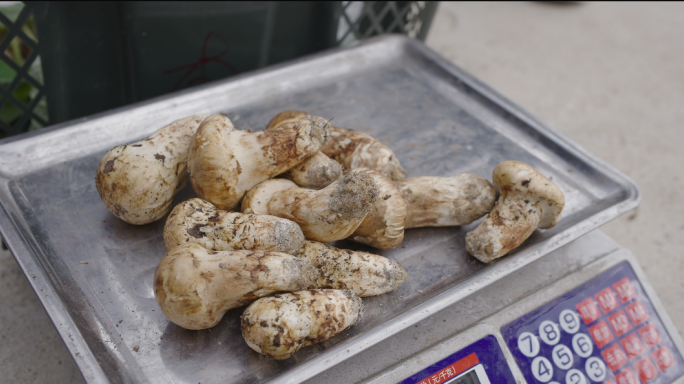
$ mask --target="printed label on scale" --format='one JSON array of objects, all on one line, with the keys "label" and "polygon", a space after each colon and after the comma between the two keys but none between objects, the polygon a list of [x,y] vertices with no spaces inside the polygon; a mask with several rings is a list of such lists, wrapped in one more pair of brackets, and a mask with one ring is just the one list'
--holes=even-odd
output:
[{"label": "printed label on scale", "polygon": [[399,384],[493,384],[516,383],[502,351],[495,336],[489,335],[447,357],[400,382]]},{"label": "printed label on scale", "polygon": [[676,349],[629,264],[625,261],[588,282],[502,327],[501,332],[528,383],[569,384],[669,384],[684,374],[684,361]]}]

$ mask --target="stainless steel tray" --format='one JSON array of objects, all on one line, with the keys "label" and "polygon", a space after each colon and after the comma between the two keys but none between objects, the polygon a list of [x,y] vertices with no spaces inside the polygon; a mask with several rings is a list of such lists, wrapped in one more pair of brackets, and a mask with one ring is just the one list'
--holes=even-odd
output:
[{"label": "stainless steel tray", "polygon": [[[420,43],[401,36],[384,36],[304,59],[60,125],[41,131],[0,141],[0,231],[88,382],[210,382],[237,383],[302,381],[383,340],[635,207],[641,199],[637,188],[631,180],[566,139]],[[262,129],[273,115],[285,109],[301,109],[333,120],[337,125],[370,133],[392,147],[411,177],[422,175],[448,176],[469,171],[490,179],[493,168],[501,161],[511,159],[525,161],[552,179],[565,192],[566,206],[561,223],[549,230],[536,232],[521,248],[499,261],[486,266],[466,254],[463,236],[478,223],[463,227],[410,229],[402,246],[380,254],[399,260],[409,272],[409,280],[394,293],[365,299],[365,317],[354,327],[319,345],[303,349],[287,361],[276,362],[262,357],[247,347],[240,334],[239,319],[243,307],[230,311],[214,329],[188,332],[167,321],[153,298],[152,275],[165,251],[162,238],[163,220],[144,226],[131,226],[114,217],[100,200],[93,178],[102,155],[113,146],[137,140],[178,118],[197,113],[225,113],[241,128]],[[189,186],[176,197],[176,203],[196,195]],[[341,245],[359,249],[363,247],[351,243]]]}]

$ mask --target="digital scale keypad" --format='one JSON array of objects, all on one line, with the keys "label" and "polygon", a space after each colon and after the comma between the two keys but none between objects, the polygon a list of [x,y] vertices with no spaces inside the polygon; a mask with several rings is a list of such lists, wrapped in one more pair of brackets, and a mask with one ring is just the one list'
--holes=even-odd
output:
[{"label": "digital scale keypad", "polygon": [[669,384],[684,373],[684,362],[678,352],[628,263],[623,262],[571,291],[502,327],[501,331],[506,342],[528,383],[571,384],[589,384],[593,383],[612,384]]}]

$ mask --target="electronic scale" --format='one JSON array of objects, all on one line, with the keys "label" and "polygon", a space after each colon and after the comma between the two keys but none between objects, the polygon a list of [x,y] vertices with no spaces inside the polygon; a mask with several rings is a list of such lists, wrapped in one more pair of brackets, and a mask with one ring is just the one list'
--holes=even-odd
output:
[{"label": "electronic scale", "polygon": [[684,383],[684,361],[682,357],[682,341],[632,254],[597,229],[478,293],[446,308],[407,330],[307,382],[341,383],[346,382],[420,384],[486,384],[490,383],[607,384],[655,384]]},{"label": "electronic scale", "polygon": [[[596,228],[639,205],[639,190],[630,179],[570,141],[419,42],[403,36],[385,35],[293,61],[24,135],[0,141],[0,231],[87,382],[92,383],[365,383],[440,384],[444,383],[659,384],[684,383],[683,343],[633,256]],[[407,281],[394,292],[364,299],[364,316],[353,326],[324,342],[302,349],[286,361],[274,361],[252,351],[242,339],[239,318],[244,308],[233,309],[212,329],[190,332],[171,323],[159,310],[152,288],[154,271],[166,251],[162,240],[164,220],[141,226],[128,225],[107,211],[92,181],[104,153],[112,147],[144,138],[165,124],[193,114],[224,113],[241,129],[263,128],[275,114],[291,108],[334,119],[336,125],[364,131],[382,140],[396,152],[409,176],[446,176],[472,172],[488,179],[496,165],[507,159],[528,163],[560,187],[567,199],[560,223],[551,229],[536,232],[511,254],[489,264],[481,263],[466,253],[463,237],[479,223],[449,228],[418,228],[407,230],[401,246],[385,252],[347,243],[339,246],[381,254],[399,261],[409,273]],[[189,186],[177,195],[174,205],[196,196]]]}]

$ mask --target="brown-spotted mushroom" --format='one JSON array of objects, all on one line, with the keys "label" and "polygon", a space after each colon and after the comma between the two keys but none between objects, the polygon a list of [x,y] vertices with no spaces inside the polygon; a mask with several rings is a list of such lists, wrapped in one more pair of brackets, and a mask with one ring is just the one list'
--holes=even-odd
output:
[{"label": "brown-spotted mushroom", "polygon": [[199,197],[210,202],[220,209],[230,210],[237,206],[246,192],[259,183],[286,171],[318,152],[329,139],[329,124],[325,119],[318,117],[306,117],[293,124],[288,125],[272,130],[253,133],[236,129],[227,117],[220,115],[211,115],[205,119],[198,129],[191,143],[188,158],[188,167],[192,184]]},{"label": "brown-spotted mushroom", "polygon": [[487,263],[508,253],[519,246],[538,228],[547,229],[556,225],[560,219],[565,200],[562,192],[554,183],[527,164],[517,161],[506,161],[499,164],[493,172],[493,182],[500,194],[496,205],[489,215],[477,228],[466,235],[466,248],[469,253],[483,262]]},{"label": "brown-spotted mushroom", "polygon": [[478,219],[491,211],[496,199],[496,191],[490,182],[480,176],[465,173],[449,177],[422,176],[396,181],[397,185],[408,205],[408,212],[406,218],[406,228],[454,226],[466,225]]},{"label": "brown-spotted mushroom", "polygon": [[365,297],[378,295],[393,291],[405,282],[408,276],[407,271],[396,261],[385,257],[364,252],[341,249],[314,241],[307,241],[302,249],[295,255],[305,260],[319,272],[316,281],[316,288],[351,289],[358,297]]},{"label": "brown-spotted mushroom", "polygon": [[99,165],[95,179],[97,189],[104,204],[115,215],[128,223],[140,225],[153,222],[161,218],[169,212],[174,197],[188,182],[187,165],[188,149],[193,136],[200,124],[207,115],[195,115],[178,120],[158,130],[145,139],[132,143],[118,146],[108,151],[103,157]]},{"label": "brown-spotted mushroom", "polygon": [[243,338],[253,350],[276,360],[287,359],[296,353],[300,348],[316,344],[328,339],[354,324],[363,316],[363,305],[361,299],[355,296],[351,290],[321,289],[280,294],[255,301],[246,309],[241,317],[241,326]]},{"label": "brown-spotted mushroom", "polygon": [[[401,165],[398,158],[391,149],[372,136],[364,133],[331,125],[331,138],[322,150],[325,155],[338,162],[347,170],[359,168],[367,168],[379,171],[394,181],[406,178],[406,172]],[[268,125],[268,129],[297,121],[309,115],[305,112],[292,110],[287,110],[275,116]]]},{"label": "brown-spotted mushroom", "polygon": [[[317,152],[316,154],[279,176],[291,180],[301,187],[316,189],[321,189],[327,186],[342,176],[344,169],[338,162],[330,158],[321,152]],[[310,116],[304,112],[294,111],[286,111],[279,114],[270,121],[265,130],[274,130],[286,125],[297,124],[301,119]]]},{"label": "brown-spotted mushroom", "polygon": [[303,260],[289,254],[259,250],[217,251],[209,251],[195,242],[178,246],[169,252],[161,261],[156,270],[154,280],[154,290],[156,299],[160,307],[169,320],[183,328],[195,330],[214,327],[228,310],[247,304],[261,297],[270,295],[277,292],[302,290],[312,286],[317,272]]},{"label": "brown-spotted mushroom", "polygon": [[362,222],[371,209],[378,194],[378,189],[372,177],[363,173],[348,173],[322,190],[312,190],[299,187],[290,180],[282,179],[273,179],[264,181],[256,186],[246,194],[242,202],[242,212],[247,213],[277,216],[291,220],[299,224],[306,238],[312,240],[323,242],[330,242],[346,238],[351,235]]},{"label": "brown-spotted mushroom", "polygon": [[401,192],[393,182],[383,174],[377,171],[366,168],[356,168],[349,173],[364,173],[372,177],[378,189],[378,195],[370,211],[359,226],[348,239],[380,249],[392,249],[399,245],[403,240],[408,207],[406,202]]},{"label": "brown-spotted mushroom", "polygon": [[167,252],[184,243],[196,243],[210,250],[218,251],[237,250],[250,250],[255,249],[292,254],[300,249],[304,244],[304,236],[299,226],[290,220],[267,215],[245,214],[220,210],[210,203],[198,198],[194,198],[177,205],[167,218],[164,229],[164,241]]}]

